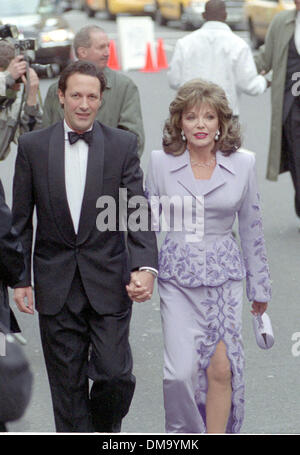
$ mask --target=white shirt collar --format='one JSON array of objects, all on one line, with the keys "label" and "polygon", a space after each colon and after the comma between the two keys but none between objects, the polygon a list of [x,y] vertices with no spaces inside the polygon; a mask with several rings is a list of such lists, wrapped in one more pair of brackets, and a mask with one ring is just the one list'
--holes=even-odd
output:
[{"label": "white shirt collar", "polygon": [[[69,127],[65,119],[64,120],[64,126],[65,136],[67,136],[68,132],[74,131],[73,129]],[[90,128],[85,131],[91,131],[93,128],[93,123]]]},{"label": "white shirt collar", "polygon": [[212,29],[227,30],[231,31],[231,28],[226,23],[219,21],[207,21],[202,25],[201,29]]}]

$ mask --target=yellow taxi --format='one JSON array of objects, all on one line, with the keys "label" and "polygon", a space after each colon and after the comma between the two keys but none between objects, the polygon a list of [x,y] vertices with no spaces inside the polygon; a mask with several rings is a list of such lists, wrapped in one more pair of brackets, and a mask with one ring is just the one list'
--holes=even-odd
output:
[{"label": "yellow taxi", "polygon": [[290,10],[295,8],[294,0],[245,0],[245,5],[244,9],[245,13],[245,18],[249,29],[252,46],[254,48],[258,48],[264,41],[267,31],[268,27],[272,20],[275,15],[279,12],[283,10]]},{"label": "yellow taxi", "polygon": [[150,15],[154,14],[155,8],[155,0],[85,0],[84,8],[86,11],[89,17],[94,17],[96,13],[102,11],[106,11],[111,19],[114,19],[116,15],[120,13],[141,14],[141,15],[146,14]]},{"label": "yellow taxi", "polygon": [[[180,21],[181,27],[185,30],[201,26],[204,21],[202,14],[204,12],[206,0],[155,0],[156,7],[155,16],[156,22],[160,25],[167,25],[168,21]],[[234,28],[244,28],[244,13],[243,9],[244,5],[244,0],[226,0],[227,19],[227,23]]]}]

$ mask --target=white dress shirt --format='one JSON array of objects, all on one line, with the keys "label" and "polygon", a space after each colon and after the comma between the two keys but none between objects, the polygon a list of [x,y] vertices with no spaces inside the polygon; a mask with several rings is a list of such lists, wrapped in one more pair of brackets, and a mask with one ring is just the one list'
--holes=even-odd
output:
[{"label": "white dress shirt", "polygon": [[294,35],[295,45],[299,55],[300,53],[300,12],[297,12],[296,16],[295,29]]},{"label": "white dress shirt", "polygon": [[267,82],[263,76],[258,74],[251,50],[248,44],[241,38],[234,33],[227,24],[219,21],[208,21],[199,29],[178,40],[176,44],[168,73],[168,78],[170,86],[176,90],[183,84],[191,79],[198,78],[213,82],[221,86],[224,90],[226,94],[234,115],[239,115],[239,108],[238,103],[240,94],[243,92],[249,95],[258,95],[264,92],[267,86]]},{"label": "white dress shirt", "polygon": [[73,131],[64,120],[65,142],[65,182],[67,198],[68,203],[74,227],[75,233],[78,234],[78,229],[83,198],[85,186],[87,168],[88,152],[88,145],[84,140],[80,139],[75,143],[71,145],[68,139],[68,132]]}]

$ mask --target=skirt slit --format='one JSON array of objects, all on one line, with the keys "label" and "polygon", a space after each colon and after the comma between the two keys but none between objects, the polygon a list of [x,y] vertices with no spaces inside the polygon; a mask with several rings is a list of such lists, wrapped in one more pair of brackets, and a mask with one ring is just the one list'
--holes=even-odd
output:
[{"label": "skirt slit", "polygon": [[206,433],[206,398],[208,386],[206,370],[220,340],[224,342],[231,367],[232,403],[226,430],[227,433],[238,433],[241,428],[244,416],[244,352],[241,333],[242,323],[243,281],[229,281],[220,286],[214,287],[182,288],[173,283],[159,281],[159,287],[161,302],[162,323],[164,338],[164,399],[167,432],[198,433]]}]

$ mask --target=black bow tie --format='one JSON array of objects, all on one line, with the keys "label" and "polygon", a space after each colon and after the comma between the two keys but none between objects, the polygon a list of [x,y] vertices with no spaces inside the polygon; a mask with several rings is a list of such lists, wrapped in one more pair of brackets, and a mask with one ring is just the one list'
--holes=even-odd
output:
[{"label": "black bow tie", "polygon": [[87,131],[81,134],[77,133],[72,131],[68,132],[68,138],[71,145],[78,141],[80,139],[84,140],[88,145],[91,145],[92,139],[92,133],[93,135],[92,129],[91,131]]}]

